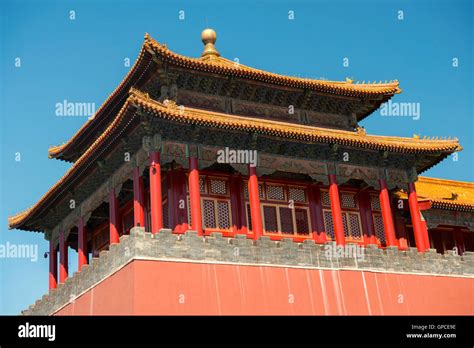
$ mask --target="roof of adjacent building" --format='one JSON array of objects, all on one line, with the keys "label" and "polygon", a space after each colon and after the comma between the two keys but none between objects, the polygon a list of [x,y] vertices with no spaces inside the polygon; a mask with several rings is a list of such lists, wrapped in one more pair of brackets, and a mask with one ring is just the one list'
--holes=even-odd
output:
[{"label": "roof of adjacent building", "polygon": [[[9,228],[21,228],[25,222],[43,207],[51,203],[54,197],[67,189],[68,187],[103,150],[103,143],[119,136],[123,124],[127,123],[127,114],[137,107],[146,112],[160,118],[190,124],[233,130],[252,132],[259,134],[298,140],[302,141],[335,144],[346,146],[415,154],[426,154],[443,152],[446,156],[461,148],[457,140],[438,140],[368,135],[363,132],[355,132],[336,130],[254,118],[225,114],[186,107],[186,108],[179,107],[171,101],[162,103],[152,99],[146,94],[135,89],[131,89],[124,105],[106,129],[96,140],[78,159],[58,182],[51,187],[31,208],[9,218]],[[474,205],[474,196],[470,203]]]},{"label": "roof of adjacent building", "polygon": [[178,67],[205,73],[210,73],[225,76],[252,80],[285,87],[309,90],[329,95],[358,98],[374,98],[383,97],[388,99],[401,91],[397,80],[386,82],[360,83],[347,79],[343,81],[331,81],[287,76],[273,73],[246,66],[227,59],[220,56],[214,46],[215,34],[211,31],[206,33],[207,28],[203,33],[203,41],[206,46],[204,52],[201,57],[193,58],[178,54],[168,49],[166,45],[159,43],[146,33],[145,39],[138,57],[135,63],[127,75],[91,118],[67,141],[63,144],[50,147],[48,152],[50,157],[71,161],[76,160],[80,154],[70,152],[76,145],[84,151],[106,127],[114,113],[112,109],[118,107],[126,100],[128,90],[136,85],[142,79],[151,63],[154,56],[162,62],[171,64]]},{"label": "roof of adjacent building", "polygon": [[[420,176],[418,180],[415,184],[418,197],[421,200],[430,200],[432,208],[450,210],[474,212],[474,183],[434,178],[424,177]],[[403,198],[407,198],[405,191],[399,194]]]}]

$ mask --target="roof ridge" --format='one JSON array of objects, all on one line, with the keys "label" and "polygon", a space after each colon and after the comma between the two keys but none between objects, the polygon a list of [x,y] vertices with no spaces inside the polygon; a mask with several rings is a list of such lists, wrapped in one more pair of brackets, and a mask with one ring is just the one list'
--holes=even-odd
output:
[{"label": "roof ridge", "polygon": [[469,187],[474,189],[474,182],[462,181],[455,180],[451,179],[436,178],[423,176],[418,176],[420,182],[445,184],[449,183],[453,186],[464,187]]},{"label": "roof ridge", "polygon": [[[279,74],[256,68],[250,67],[240,63],[235,63],[235,67],[223,66],[221,67],[225,69],[236,70],[243,70],[257,74],[261,74],[278,79],[287,79],[293,82],[299,82],[303,84],[308,84],[310,88],[312,84],[326,86],[332,86],[343,90],[362,91],[362,90],[379,89],[391,87],[394,90],[386,93],[393,94],[401,93],[398,80],[391,80],[391,82],[374,81],[373,83],[363,81],[362,83],[356,82],[355,84],[352,80],[340,81],[336,81],[316,79],[298,77]],[[175,61],[176,64],[186,60],[199,64],[207,64],[217,66],[219,66],[219,60],[226,60],[227,63],[232,61],[224,57],[214,57],[213,59],[209,59],[206,57],[191,57],[180,54],[169,49],[166,44],[162,44],[156,40],[147,33],[145,36],[145,44],[151,46],[151,48],[157,48],[164,54],[171,56],[171,60]]]}]

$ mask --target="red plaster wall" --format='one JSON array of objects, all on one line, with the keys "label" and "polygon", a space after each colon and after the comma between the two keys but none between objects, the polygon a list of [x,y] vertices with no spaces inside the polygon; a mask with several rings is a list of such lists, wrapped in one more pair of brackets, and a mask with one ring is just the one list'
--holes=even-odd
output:
[{"label": "red plaster wall", "polygon": [[375,273],[346,270],[316,270],[261,266],[248,266],[136,260],[119,271],[56,313],[60,315],[77,314],[202,315],[254,315],[258,314],[269,315],[326,315],[470,315],[474,314],[474,279],[467,278]]}]

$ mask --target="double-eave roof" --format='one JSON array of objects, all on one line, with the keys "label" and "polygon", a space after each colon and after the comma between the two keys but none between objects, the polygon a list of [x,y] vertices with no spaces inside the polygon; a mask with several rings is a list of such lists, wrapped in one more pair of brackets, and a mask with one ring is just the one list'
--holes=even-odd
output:
[{"label": "double-eave roof", "polygon": [[65,143],[50,147],[48,152],[50,157],[73,162],[79,157],[108,125],[114,117],[113,109],[120,106],[127,97],[128,90],[132,87],[136,87],[141,78],[145,75],[154,55],[159,60],[181,68],[208,73],[213,73],[228,77],[233,77],[258,81],[264,83],[318,92],[338,96],[358,98],[381,98],[379,103],[385,101],[401,91],[398,81],[393,81],[386,83],[354,83],[350,81],[332,81],[302,78],[281,75],[249,67],[226,59],[219,56],[205,56],[197,58],[193,58],[178,54],[168,49],[166,45],[159,43],[146,33],[145,39],[136,62],[126,76],[118,86],[99,108],[93,116]]}]

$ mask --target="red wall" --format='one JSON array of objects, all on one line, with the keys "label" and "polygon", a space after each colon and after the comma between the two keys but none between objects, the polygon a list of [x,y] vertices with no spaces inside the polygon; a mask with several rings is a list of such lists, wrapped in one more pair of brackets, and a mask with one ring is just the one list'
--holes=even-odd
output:
[{"label": "red wall", "polygon": [[467,278],[376,273],[346,270],[321,270],[260,266],[247,266],[135,260],[55,314],[61,315],[108,314],[216,315],[220,314],[233,315],[255,314],[278,315],[326,315],[382,315],[427,315],[431,314],[446,315],[474,315],[473,297],[474,279]]}]

